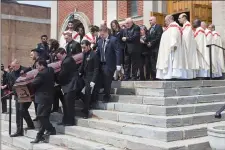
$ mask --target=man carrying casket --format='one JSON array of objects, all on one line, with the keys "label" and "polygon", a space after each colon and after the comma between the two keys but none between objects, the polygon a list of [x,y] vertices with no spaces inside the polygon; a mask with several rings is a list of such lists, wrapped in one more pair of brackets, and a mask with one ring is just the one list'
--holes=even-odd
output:
[{"label": "man carrying casket", "polygon": [[[32,102],[20,103],[18,101],[18,97],[16,93],[17,92],[14,92],[15,96],[16,104],[16,119],[17,129],[16,133],[11,135],[11,137],[23,136],[23,118],[26,122],[28,127],[25,129],[33,129],[35,128],[33,122],[29,113],[28,108],[30,107],[31,103]],[[20,65],[20,63],[16,60],[14,60],[11,64],[11,66],[13,70],[10,74],[9,79],[9,80],[10,87],[14,87],[13,86],[18,77],[19,78],[21,74],[26,73],[27,68]]]},{"label": "man carrying casket", "polygon": [[37,115],[38,119],[40,122],[41,127],[38,133],[37,134],[36,139],[30,143],[37,143],[44,140],[43,136],[46,129],[46,135],[54,135],[56,134],[56,130],[55,129],[50,122],[49,119],[54,98],[54,72],[53,68],[49,67],[47,67],[47,63],[45,59],[40,58],[40,59],[37,60],[36,67],[38,70],[39,71],[35,78],[31,84],[31,86],[34,90],[35,96],[35,102],[37,105]]}]

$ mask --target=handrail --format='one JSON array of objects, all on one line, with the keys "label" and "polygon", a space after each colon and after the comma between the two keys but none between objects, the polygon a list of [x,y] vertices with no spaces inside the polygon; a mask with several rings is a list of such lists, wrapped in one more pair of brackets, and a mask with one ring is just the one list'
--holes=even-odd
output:
[{"label": "handrail", "polygon": [[215,46],[222,49],[223,50],[225,50],[225,48],[222,47],[218,45],[214,44],[210,44],[205,47]]},{"label": "handrail", "polygon": [[218,45],[214,44],[210,44],[205,46],[209,48],[209,52],[210,64],[210,80],[212,80],[212,46],[216,46],[216,47],[220,48],[225,51],[225,48],[222,47]]}]

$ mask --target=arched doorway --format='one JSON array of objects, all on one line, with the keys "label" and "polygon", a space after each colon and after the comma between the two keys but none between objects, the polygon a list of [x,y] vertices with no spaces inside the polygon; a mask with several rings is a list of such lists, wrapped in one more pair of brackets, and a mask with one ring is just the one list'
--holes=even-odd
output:
[{"label": "arched doorway", "polygon": [[83,28],[85,33],[88,33],[89,31],[89,26],[91,25],[90,21],[87,16],[84,13],[80,12],[75,12],[77,11],[74,12],[69,15],[68,16],[64,21],[61,29],[60,32],[59,36],[61,36],[64,31],[67,30],[67,26],[69,21],[73,21],[74,25],[74,30],[77,31],[79,27],[82,27]]}]

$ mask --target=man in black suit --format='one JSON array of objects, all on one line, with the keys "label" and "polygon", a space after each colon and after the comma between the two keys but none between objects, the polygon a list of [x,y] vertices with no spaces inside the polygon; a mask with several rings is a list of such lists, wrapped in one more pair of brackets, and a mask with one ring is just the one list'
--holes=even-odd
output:
[{"label": "man in black suit", "polygon": [[100,71],[98,83],[99,83],[98,88],[104,87],[104,95],[103,100],[107,102],[110,98],[110,94],[111,86],[112,81],[115,70],[120,71],[121,69],[121,51],[119,47],[119,42],[116,37],[108,35],[110,34],[109,29],[105,26],[101,26],[100,29],[100,33],[101,39],[98,41],[97,54],[100,59]]},{"label": "man in black suit", "polygon": [[50,122],[49,119],[54,98],[54,72],[53,68],[47,67],[47,63],[45,59],[38,59],[36,63],[36,67],[38,70],[39,71],[35,78],[31,84],[31,85],[34,90],[35,96],[35,102],[37,105],[37,115],[38,119],[40,122],[41,127],[38,133],[37,134],[36,139],[30,143],[37,143],[44,140],[44,138],[43,136],[46,129],[46,135],[54,135],[56,134],[56,130],[55,129]]},{"label": "man in black suit", "polygon": [[16,101],[16,119],[17,129],[16,133],[11,135],[11,137],[23,136],[23,118],[26,121],[27,125],[27,130],[29,129],[33,129],[35,128],[33,122],[29,113],[28,108],[30,107],[31,103],[32,102],[20,103],[18,101],[18,97],[14,88],[13,87],[13,86],[18,78],[19,78],[21,74],[26,73],[27,68],[20,65],[20,63],[16,60],[14,60],[11,64],[11,66],[13,70],[10,74],[9,77],[9,81],[10,89],[13,89],[15,97],[14,98]]},{"label": "man in black suit", "polygon": [[68,32],[64,34],[64,37],[67,43],[66,48],[66,53],[69,55],[74,55],[82,52],[80,43],[79,43],[74,40],[73,41],[72,34],[73,33]]},{"label": "man in black suit", "polygon": [[125,76],[124,80],[126,80],[130,79],[130,71],[132,67],[132,80],[137,80],[137,74],[138,70],[140,67],[141,52],[140,35],[140,27],[134,24],[133,20],[131,18],[127,18],[129,19],[126,19],[126,24],[127,28],[125,31],[125,35],[126,36],[122,37],[122,41],[123,41],[126,43],[124,68],[125,72]]},{"label": "man in black suit", "polygon": [[147,46],[149,47],[150,51],[150,68],[151,76],[152,80],[156,80],[156,66],[158,54],[159,47],[161,38],[163,31],[162,27],[160,25],[156,24],[156,17],[152,16],[149,21],[151,25],[151,29],[150,27],[149,32],[147,35],[147,42],[148,42]]},{"label": "man in black suit", "polygon": [[75,112],[74,108],[76,95],[77,94],[78,84],[77,79],[78,81],[78,71],[76,63],[72,56],[68,55],[67,54],[65,50],[66,49],[60,48],[56,51],[57,58],[62,61],[61,68],[61,69],[58,75],[58,81],[62,88],[62,90],[64,94],[64,99],[63,110],[64,114],[63,119],[61,123],[58,124],[61,125],[70,126],[74,125],[75,121],[74,118]]},{"label": "man in black suit", "polygon": [[49,49],[49,45],[47,41],[48,41],[48,39],[47,35],[42,35],[41,38],[41,43],[37,44],[37,47],[36,48],[39,56],[47,60],[49,59],[49,51],[50,53]]},{"label": "man in black suit", "polygon": [[96,101],[97,95],[96,97],[97,91],[96,93],[95,83],[97,82],[97,78],[99,73],[99,69],[100,61],[98,55],[97,56],[96,52],[92,51],[91,47],[91,43],[87,40],[83,40],[81,43],[81,46],[84,53],[84,55],[82,63],[79,69],[79,75],[84,77],[85,83],[85,91],[84,104],[84,108],[82,111],[85,115],[84,119],[85,118],[89,118],[88,117],[90,106],[90,102],[92,101]]}]

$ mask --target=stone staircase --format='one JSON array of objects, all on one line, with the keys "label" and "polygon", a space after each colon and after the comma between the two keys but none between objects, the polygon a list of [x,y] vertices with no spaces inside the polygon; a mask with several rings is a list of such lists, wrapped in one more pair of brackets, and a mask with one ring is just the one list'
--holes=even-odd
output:
[{"label": "stone staircase", "polygon": [[[34,144],[30,144],[30,141],[35,138],[37,131],[33,130],[26,131],[24,137],[10,138],[8,134],[8,115],[2,114],[1,118],[2,132],[2,141],[7,144],[20,149],[39,150],[66,150],[70,149],[75,150],[120,150],[124,149],[137,150],[211,150],[207,137],[207,126],[217,124],[225,124],[225,119],[224,114],[221,119],[214,119],[215,112],[225,104],[225,81],[221,80],[205,81],[196,80],[194,81],[163,81],[145,82],[139,81],[133,82],[129,81],[121,82],[113,82],[112,87],[112,100],[108,103],[103,103],[100,101],[96,104],[95,109],[91,111],[91,119],[81,119],[79,109],[83,104],[79,101],[76,102],[76,126],[68,127],[58,126],[55,124],[61,120],[62,114],[54,113],[51,115],[51,119],[58,132],[56,136],[51,136],[48,143]],[[12,125],[12,129],[15,130],[15,109],[13,106]],[[33,104],[29,110],[31,115],[35,116]],[[103,98],[100,95],[100,100]]]}]

